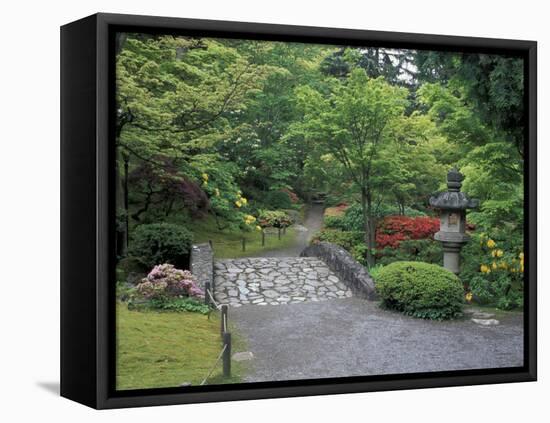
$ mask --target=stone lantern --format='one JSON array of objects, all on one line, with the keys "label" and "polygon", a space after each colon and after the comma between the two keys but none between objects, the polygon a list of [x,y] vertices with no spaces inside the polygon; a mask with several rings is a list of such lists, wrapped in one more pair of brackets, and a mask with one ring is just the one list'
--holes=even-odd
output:
[{"label": "stone lantern", "polygon": [[440,209],[440,231],[434,235],[434,239],[440,241],[442,245],[444,254],[444,267],[457,275],[460,270],[460,251],[464,244],[468,243],[469,237],[465,232],[466,228],[466,210],[479,207],[479,200],[475,199],[471,199],[464,193],[460,191],[464,177],[459,171],[453,168],[447,173],[447,183],[448,191],[439,193],[429,199],[429,204],[436,209]]}]

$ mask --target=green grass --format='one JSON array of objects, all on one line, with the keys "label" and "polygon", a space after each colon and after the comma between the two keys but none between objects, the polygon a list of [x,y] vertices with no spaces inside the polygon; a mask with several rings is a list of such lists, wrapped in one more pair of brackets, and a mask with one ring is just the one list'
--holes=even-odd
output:
[{"label": "green grass", "polygon": [[[117,365],[116,386],[120,390],[168,387],[180,386],[185,381],[197,386],[209,372],[221,350],[220,323],[216,312],[211,313],[210,318],[199,313],[179,312],[129,311],[125,303],[117,303]],[[231,378],[223,378],[221,360],[208,380],[208,384],[235,383],[240,381],[240,374],[244,368],[238,363],[233,365]],[[233,331],[233,352],[240,351],[244,348],[244,343]]]},{"label": "green grass", "polygon": [[[296,231],[292,228],[287,228],[285,235],[281,235],[281,240],[278,240],[277,229],[273,228],[268,229],[265,238],[265,245],[263,248],[261,244],[262,237],[260,231],[243,232],[239,230],[233,230],[225,229],[220,231],[212,218],[208,218],[201,221],[197,221],[192,229],[194,233],[194,242],[197,243],[212,241],[215,255],[216,258],[234,258],[250,256],[265,251],[271,251],[291,247],[296,241]],[[242,238],[244,237],[246,241],[246,250],[242,252]]]}]

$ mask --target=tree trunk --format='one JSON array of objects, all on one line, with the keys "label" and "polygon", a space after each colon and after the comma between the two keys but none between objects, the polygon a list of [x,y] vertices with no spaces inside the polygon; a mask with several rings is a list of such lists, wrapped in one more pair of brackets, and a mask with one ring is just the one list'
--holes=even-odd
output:
[{"label": "tree trunk", "polygon": [[367,263],[369,267],[374,266],[376,261],[375,255],[376,241],[376,218],[371,215],[368,218],[367,227],[368,225],[368,237],[367,248],[368,246],[367,255]]},{"label": "tree trunk", "polygon": [[215,220],[218,230],[222,231],[223,230],[228,226],[222,227],[222,226],[220,222],[218,214],[213,210],[212,209],[212,213],[215,218]]},{"label": "tree trunk", "polygon": [[139,222],[141,218],[140,219],[141,214],[147,212],[153,200],[154,191],[152,186],[150,182],[148,186],[148,191],[146,194],[145,198],[144,203],[141,209],[140,209],[133,214],[132,213],[132,217],[135,221]]},{"label": "tree trunk", "polygon": [[175,200],[175,198],[173,197],[169,200],[168,205],[165,210],[165,216],[167,217],[171,214]]},{"label": "tree trunk", "polygon": [[376,224],[375,219],[372,213],[372,199],[370,194],[366,188],[362,188],[361,193],[361,201],[363,220],[364,242],[367,247],[366,261],[369,268],[375,264],[375,257],[373,253],[376,245],[375,238],[375,232]]},{"label": "tree trunk", "polygon": [[399,201],[398,204],[399,214],[403,216],[404,214],[405,216],[405,206],[404,202]]},{"label": "tree trunk", "polygon": [[115,172],[116,178],[116,193],[117,215],[117,222],[118,220],[118,210],[122,209],[124,215],[122,225],[117,224],[117,233],[116,244],[117,256],[124,257],[127,255],[128,243],[128,184],[127,180],[128,178],[128,169],[127,165],[128,159],[127,155],[121,153],[121,157],[124,162],[121,176],[120,161],[121,160],[117,159]]},{"label": "tree trunk", "polygon": [[123,250],[124,248],[125,256],[127,251],[128,246],[129,234],[129,213],[128,190],[128,184],[129,162],[129,155],[125,153],[123,154],[124,166],[123,189],[123,201],[125,213],[125,217],[124,228],[125,228],[124,241],[125,244]]}]

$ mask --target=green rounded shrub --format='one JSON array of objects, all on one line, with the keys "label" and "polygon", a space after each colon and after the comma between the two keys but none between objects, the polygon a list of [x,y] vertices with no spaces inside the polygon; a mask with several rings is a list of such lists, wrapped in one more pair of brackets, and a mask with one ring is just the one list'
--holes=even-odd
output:
[{"label": "green rounded shrub", "polygon": [[152,224],[143,224],[137,227],[134,232],[132,241],[129,249],[132,256],[138,257],[150,267],[163,263],[167,263],[182,267],[187,268],[189,259],[189,255],[193,240],[193,234],[183,226],[174,224],[164,223],[156,223]]},{"label": "green rounded shrub", "polygon": [[427,263],[406,261],[402,262],[395,262],[381,269],[376,280],[376,289],[382,300],[382,305],[388,308],[396,310],[415,317],[438,320],[455,318],[462,315],[464,291],[462,284],[456,275],[440,266]]},{"label": "green rounded shrub", "polygon": [[278,191],[269,191],[266,195],[264,201],[267,204],[272,208],[277,209],[287,209],[292,207],[292,201],[288,193],[284,191],[276,190]]}]

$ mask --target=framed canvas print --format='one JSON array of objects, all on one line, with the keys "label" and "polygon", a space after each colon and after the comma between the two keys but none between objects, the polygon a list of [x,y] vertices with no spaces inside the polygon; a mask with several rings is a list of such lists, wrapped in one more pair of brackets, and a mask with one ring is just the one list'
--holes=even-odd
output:
[{"label": "framed canvas print", "polygon": [[105,14],[97,14],[61,27],[61,395],[95,408],[108,408],[536,380],[536,42]]}]

